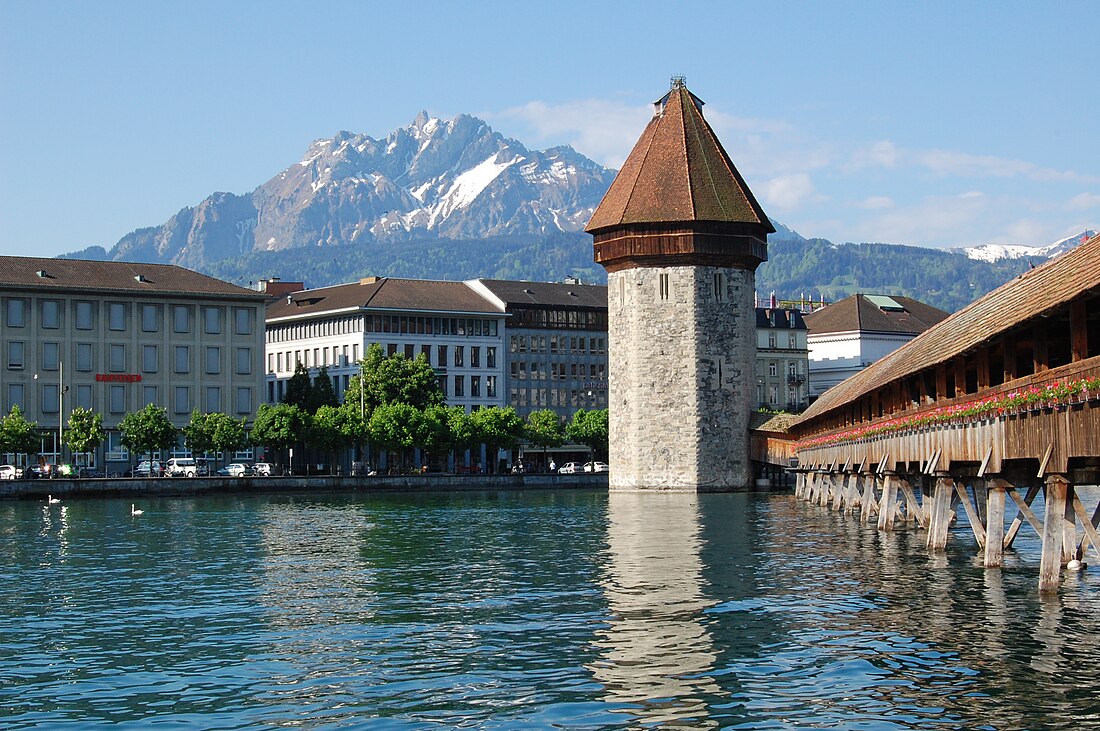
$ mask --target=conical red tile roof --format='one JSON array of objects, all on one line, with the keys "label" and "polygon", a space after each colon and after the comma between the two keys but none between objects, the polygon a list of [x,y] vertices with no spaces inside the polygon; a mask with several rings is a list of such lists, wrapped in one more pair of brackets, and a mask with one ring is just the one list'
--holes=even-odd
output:
[{"label": "conical red tile roof", "polygon": [[760,225],[762,234],[775,232],[770,222],[701,113],[703,103],[680,83],[675,81],[673,87],[656,105],[657,110],[586,227],[589,233],[627,225],[706,222]]}]

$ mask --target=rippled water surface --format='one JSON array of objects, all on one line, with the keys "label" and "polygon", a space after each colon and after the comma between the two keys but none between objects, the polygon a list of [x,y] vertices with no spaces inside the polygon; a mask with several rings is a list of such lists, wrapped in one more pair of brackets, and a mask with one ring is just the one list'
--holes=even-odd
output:
[{"label": "rippled water surface", "polygon": [[956,528],[946,556],[926,553],[921,532],[879,533],[854,519],[795,501],[789,494],[647,495],[592,492],[483,493],[479,494],[263,496],[144,501],[144,515],[131,518],[129,500],[67,500],[60,504],[0,502],[0,728],[359,728],[382,729],[515,728],[793,728],[1100,728],[1100,602],[1096,574],[1072,575],[1056,597],[1037,594],[1038,541],[1023,535],[1001,571],[981,569],[971,537]]}]

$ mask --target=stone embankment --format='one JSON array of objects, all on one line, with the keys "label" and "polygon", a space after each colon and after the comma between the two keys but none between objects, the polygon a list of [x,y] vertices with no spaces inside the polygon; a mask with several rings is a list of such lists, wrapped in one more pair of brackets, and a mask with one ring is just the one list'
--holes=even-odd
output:
[{"label": "stone embankment", "polygon": [[363,492],[367,493],[429,491],[535,490],[583,488],[608,488],[608,473],[572,475],[540,474],[512,475],[455,475],[441,474],[398,476],[326,476],[175,478],[119,478],[8,480],[0,481],[0,499],[46,498],[47,494],[57,498],[138,497],[192,496],[225,493],[334,492]]}]

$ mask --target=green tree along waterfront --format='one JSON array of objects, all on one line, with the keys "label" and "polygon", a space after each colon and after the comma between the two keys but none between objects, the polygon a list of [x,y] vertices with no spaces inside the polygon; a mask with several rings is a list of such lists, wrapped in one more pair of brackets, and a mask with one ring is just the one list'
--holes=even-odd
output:
[{"label": "green tree along waterfront", "polygon": [[178,433],[167,416],[167,410],[149,404],[141,410],[126,415],[119,423],[119,428],[122,433],[122,444],[138,456],[149,455],[161,450],[168,450],[176,444]]},{"label": "green tree along waterfront", "polygon": [[71,413],[68,421],[68,425],[64,435],[64,442],[72,452],[83,454],[87,463],[87,455],[95,450],[104,439],[103,419],[102,415],[82,407],[75,407]]},{"label": "green tree along waterfront", "polygon": [[37,424],[26,420],[21,409],[17,406],[13,406],[8,414],[0,422],[0,454],[17,454],[28,455],[37,453],[39,446],[39,434]]}]

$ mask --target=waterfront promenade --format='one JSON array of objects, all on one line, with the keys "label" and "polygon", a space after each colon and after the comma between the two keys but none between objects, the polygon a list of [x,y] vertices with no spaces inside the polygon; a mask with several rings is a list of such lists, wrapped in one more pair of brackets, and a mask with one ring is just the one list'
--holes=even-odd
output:
[{"label": "waterfront promenade", "polygon": [[88,498],[122,496],[141,497],[194,496],[234,493],[250,493],[254,494],[307,492],[320,493],[366,492],[373,493],[420,491],[557,490],[576,488],[608,488],[608,473],[582,473],[570,475],[544,474],[508,474],[496,475],[459,475],[451,474],[355,476],[319,476],[155,478],[49,479],[0,481],[0,499],[63,498]]}]

